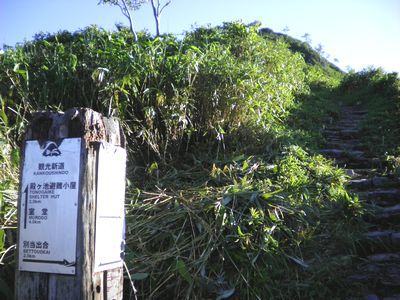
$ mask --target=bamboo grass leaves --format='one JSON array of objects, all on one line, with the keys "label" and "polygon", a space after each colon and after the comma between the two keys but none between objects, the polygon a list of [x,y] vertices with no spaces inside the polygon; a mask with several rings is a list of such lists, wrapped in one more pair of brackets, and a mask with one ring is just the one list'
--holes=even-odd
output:
[{"label": "bamboo grass leaves", "polygon": [[[153,36],[143,32],[137,32],[137,43],[127,27],[112,33],[92,26],[74,33],[62,32],[52,35],[39,34],[34,40],[6,51],[0,55],[0,163],[2,168],[0,188],[1,196],[0,218],[2,226],[15,225],[15,198],[18,181],[18,146],[28,115],[35,110],[64,110],[76,106],[88,106],[107,115],[113,114],[120,118],[126,136],[128,152],[126,210],[126,265],[139,299],[224,299],[237,296],[241,299],[302,299],[309,298],[328,299],[335,291],[346,299],[343,278],[351,262],[350,256],[356,240],[352,237],[363,212],[357,200],[348,195],[344,186],[345,174],[320,156],[311,155],[311,149],[325,120],[336,113],[331,110],[335,98],[328,94],[338,81],[316,67],[307,65],[299,53],[293,53],[283,41],[260,35],[257,28],[239,23],[225,23],[217,27],[199,27],[179,38],[172,35]],[[0,235],[1,256],[10,248],[4,260],[11,271],[12,233],[3,230]],[[315,88],[321,88],[325,94],[316,94]]]},{"label": "bamboo grass leaves", "polygon": [[[158,191],[148,192],[143,191],[128,209],[128,253],[127,260],[133,274],[144,274],[149,275],[137,281],[137,289],[145,295],[194,299],[203,299],[213,297],[224,299],[224,295],[236,293],[247,299],[279,298],[285,285],[284,299],[295,298],[300,295],[306,295],[312,277],[321,265],[330,260],[317,250],[321,235],[332,236],[332,242],[326,241],[325,250],[335,252],[335,247],[346,247],[352,240],[341,241],[332,234],[334,223],[339,220],[350,227],[356,216],[352,216],[352,201],[343,188],[344,176],[321,157],[312,157],[300,148],[292,147],[273,167],[258,157],[237,157],[225,162],[210,163],[208,170],[202,164],[190,168],[191,180],[187,182],[178,182],[176,173],[165,173],[161,170],[157,177],[158,185],[169,187]],[[340,217],[343,206],[350,207],[346,219]],[[315,255],[319,256],[320,262],[310,260]],[[329,181],[322,181],[323,176],[331,176]],[[330,292],[320,289],[319,296]],[[342,193],[330,192],[341,187]],[[308,170],[305,174],[299,171],[304,168]],[[320,188],[316,188],[320,182],[325,182]],[[325,170],[320,172],[322,165]],[[322,277],[329,274],[321,273]]]}]

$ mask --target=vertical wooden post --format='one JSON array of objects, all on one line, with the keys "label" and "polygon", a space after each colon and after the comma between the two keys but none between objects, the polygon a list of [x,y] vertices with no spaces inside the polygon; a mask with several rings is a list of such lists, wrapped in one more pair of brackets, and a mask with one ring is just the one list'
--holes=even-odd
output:
[{"label": "vertical wooden post", "polygon": [[[65,164],[55,160],[60,151],[55,147],[46,146],[43,151],[43,155],[53,156],[53,167],[49,164],[37,164],[33,162],[34,158],[25,156],[28,146],[37,148],[35,143],[41,143],[66,145],[67,141],[75,141],[80,144],[76,157],[79,167],[78,181],[76,185],[72,182],[66,182],[65,188],[76,188],[76,233],[72,231],[71,236],[76,236],[76,241],[70,241],[76,244],[76,259],[62,259],[58,262],[36,258],[28,253],[42,253],[43,239],[36,243],[36,249],[31,249],[29,242],[35,248],[35,238],[26,238],[22,240],[24,222],[30,226],[30,222],[36,222],[34,218],[45,218],[56,209],[59,202],[50,202],[46,200],[39,200],[39,204],[31,204],[32,209],[28,211],[28,202],[35,201],[35,197],[43,197],[39,192],[48,193],[55,198],[60,196],[54,195],[58,185],[62,189],[63,180],[51,179],[56,177],[40,177],[48,189],[43,191],[42,182],[26,184],[22,187],[23,177],[21,183],[18,210],[19,227],[18,260],[16,275],[15,297],[20,300],[35,299],[122,299],[123,289],[123,278],[122,261],[117,259],[108,265],[95,265],[96,247],[96,225],[97,201],[99,190],[97,184],[100,175],[104,177],[102,180],[112,179],[113,174],[99,174],[99,156],[102,152],[102,145],[105,143],[118,149],[125,148],[125,140],[118,121],[113,118],[106,118],[91,109],[83,108],[68,110],[64,113],[46,112],[34,113],[26,133],[26,143],[23,150],[21,169],[21,177],[25,176],[23,168],[32,165],[40,170],[51,169],[56,173],[63,170]],[[65,202],[71,201],[74,190],[69,194],[61,194]],[[101,232],[113,236],[120,235],[123,242],[122,232]],[[63,232],[70,233],[68,228],[54,228],[55,235],[59,229]],[[106,197],[105,201],[113,205],[116,199]],[[44,272],[37,272],[41,262],[44,262]],[[110,216],[111,223],[122,216]],[[49,221],[42,221],[41,226],[48,226]],[[53,237],[68,245],[63,241],[65,237]],[[118,220],[118,224],[115,228],[123,224],[123,220]],[[49,265],[54,266],[55,271],[49,270]],[[37,216],[37,211],[41,211],[43,216]],[[124,191],[120,191],[118,195],[123,195]],[[43,206],[52,205],[52,209]],[[62,212],[58,211],[58,219]],[[39,228],[36,223],[32,227]],[[118,186],[124,187],[124,182]],[[29,267],[35,269],[29,272]],[[54,254],[54,249],[49,251]]]}]

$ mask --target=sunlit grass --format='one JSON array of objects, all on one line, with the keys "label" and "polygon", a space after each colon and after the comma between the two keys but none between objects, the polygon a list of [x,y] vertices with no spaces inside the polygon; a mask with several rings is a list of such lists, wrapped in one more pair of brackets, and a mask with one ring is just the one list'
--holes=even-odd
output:
[{"label": "sunlit grass", "polygon": [[[362,219],[364,208],[344,187],[348,177],[330,161],[315,153],[321,145],[324,126],[336,120],[343,95],[337,89],[342,75],[335,70],[305,63],[301,54],[292,52],[282,39],[270,39],[257,33],[257,29],[239,23],[228,24],[215,28],[198,28],[179,40],[173,36],[151,37],[143,33],[139,34],[139,42],[135,44],[128,30],[111,33],[92,27],[73,34],[65,32],[52,36],[37,36],[36,40],[6,51],[0,57],[0,266],[4,271],[0,277],[0,293],[10,297],[13,281],[19,153],[28,116],[34,110],[62,110],[74,106],[88,106],[106,114],[120,117],[128,140],[127,192],[126,202],[127,224],[127,240],[126,262],[140,299],[222,299],[234,294],[241,299],[328,299],[358,296],[361,290],[346,281],[365,225]],[[350,96],[366,95],[357,90],[359,77],[344,79],[339,87]],[[396,108],[385,126],[397,133]],[[378,81],[383,85],[397,82],[383,74]],[[393,173],[399,168],[394,151],[390,159]],[[384,134],[392,149],[399,143],[389,134]]]}]

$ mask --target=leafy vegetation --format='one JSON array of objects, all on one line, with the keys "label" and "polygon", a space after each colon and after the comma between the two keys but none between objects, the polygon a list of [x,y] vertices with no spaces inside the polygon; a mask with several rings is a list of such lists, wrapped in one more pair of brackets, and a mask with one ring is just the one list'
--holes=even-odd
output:
[{"label": "leafy vegetation", "polygon": [[[344,172],[322,157],[314,154],[321,142],[321,131],[325,124],[337,116],[339,97],[354,95],[356,84],[365,74],[343,76],[338,70],[317,60],[311,63],[303,58],[310,49],[294,50],[289,38],[275,38],[259,34],[257,27],[234,23],[227,23],[215,28],[198,28],[179,39],[171,35],[153,37],[139,32],[137,43],[129,30],[122,28],[116,32],[108,32],[92,26],[76,33],[62,32],[54,35],[38,34],[33,41],[6,50],[0,57],[0,162],[2,170],[0,174],[0,251],[2,274],[0,286],[12,287],[19,152],[23,131],[30,113],[37,110],[63,110],[76,106],[88,106],[107,115],[113,114],[121,118],[128,142],[129,160],[127,179],[127,245],[126,262],[140,298],[224,299],[235,294],[242,299],[343,298],[357,295],[361,291],[344,280],[352,265],[352,257],[364,225],[362,219],[363,209],[357,199],[346,193]],[[381,73],[370,89],[388,85],[395,86],[399,80],[391,75]],[[0,289],[5,296],[10,295],[10,289]],[[393,90],[392,101],[399,94]]]},{"label": "leafy vegetation", "polygon": [[348,74],[343,80],[340,87],[342,94],[347,98],[347,102],[359,103],[367,108],[369,115],[363,125],[364,136],[369,138],[363,141],[372,151],[379,155],[389,154],[392,155],[400,155],[400,151],[398,137],[400,133],[400,125],[398,121],[400,114],[400,81],[397,73],[386,73],[381,69],[367,68],[361,72]]},{"label": "leafy vegetation", "polygon": [[9,118],[6,113],[6,109],[0,97],[1,104],[0,117],[0,204],[0,267],[2,271],[0,278],[0,295],[4,296],[11,299],[12,297],[14,266],[14,254],[16,238],[16,216],[17,198],[18,182],[19,152],[17,145],[14,143],[12,134],[17,125],[10,127]]},{"label": "leafy vegetation", "polygon": [[75,106],[89,106],[108,115],[111,107],[124,120],[132,149],[139,152],[146,162],[156,159],[168,160],[174,158],[165,156],[184,152],[191,142],[205,142],[205,146],[227,142],[222,137],[233,137],[240,132],[255,132],[251,136],[259,138],[258,130],[266,134],[274,130],[273,124],[282,124],[286,115],[295,102],[295,94],[308,92],[308,80],[320,75],[317,70],[310,70],[300,55],[291,53],[282,41],[271,42],[258,35],[256,29],[237,24],[227,24],[218,28],[199,28],[181,40],[168,36],[153,39],[142,33],[140,43],[134,43],[128,30],[110,33],[93,27],[74,34],[63,32],[54,36],[38,35],[36,40],[6,52],[2,57],[1,88],[5,106],[12,106],[11,100],[22,105],[24,110],[59,109]]},{"label": "leafy vegetation", "polygon": [[[128,198],[128,242],[129,248],[127,259],[134,266],[132,275],[137,281],[139,296],[159,298],[163,297],[172,298],[209,299],[234,293],[248,299],[330,297],[333,293],[338,296],[346,296],[345,281],[346,269],[351,263],[351,252],[355,247],[355,239],[351,232],[356,232],[361,212],[358,202],[350,197],[344,189],[345,175],[320,156],[312,157],[299,147],[290,147],[274,165],[267,164],[261,157],[235,157],[228,161],[214,162],[205,169],[204,162],[188,163],[178,172],[169,172],[157,180],[163,187],[161,192],[137,191]],[[332,277],[330,272],[335,272],[338,276]]]},{"label": "leafy vegetation", "polygon": [[[311,47],[307,37],[309,34],[305,34],[306,39],[305,43],[288,35],[283,33],[278,33],[268,28],[261,28],[261,34],[265,37],[274,41],[281,39],[287,43],[290,50],[294,52],[299,53],[303,56],[305,62],[315,67],[321,68],[328,74],[334,77],[336,72],[342,72],[337,66],[330,62],[325,58],[321,56],[319,52],[315,50]],[[321,45],[318,46],[321,47]]]}]

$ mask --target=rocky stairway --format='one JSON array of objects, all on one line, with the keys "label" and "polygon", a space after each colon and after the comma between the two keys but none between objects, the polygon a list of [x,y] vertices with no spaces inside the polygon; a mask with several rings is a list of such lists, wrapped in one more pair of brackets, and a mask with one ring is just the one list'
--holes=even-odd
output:
[{"label": "rocky stairway", "polygon": [[361,285],[366,292],[365,300],[400,300],[400,179],[381,174],[383,170],[380,159],[372,155],[361,142],[360,124],[367,112],[358,106],[344,106],[341,111],[340,118],[337,122],[325,128],[324,133],[326,149],[320,151],[323,155],[334,160],[338,166],[345,168],[347,173],[351,178],[348,183],[350,191],[358,195],[359,199],[372,213],[365,216],[366,221],[370,224],[370,228],[360,246],[360,258],[354,274],[348,279]]}]

